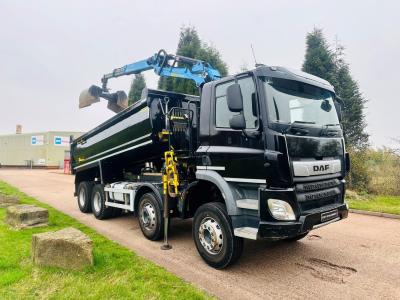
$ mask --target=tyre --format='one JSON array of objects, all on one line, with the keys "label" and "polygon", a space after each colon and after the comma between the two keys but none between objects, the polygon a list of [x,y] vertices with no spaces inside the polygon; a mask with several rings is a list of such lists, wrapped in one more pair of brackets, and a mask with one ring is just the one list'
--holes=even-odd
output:
[{"label": "tyre", "polygon": [[200,255],[207,264],[217,269],[221,269],[231,265],[239,259],[243,251],[243,239],[234,235],[232,226],[224,204],[217,202],[212,202],[203,205],[197,210],[194,217],[193,232],[193,237],[197,249]]},{"label": "tyre", "polygon": [[101,184],[97,184],[93,187],[92,192],[91,201],[92,211],[95,217],[100,220],[109,218],[112,216],[113,212],[113,208],[105,206],[105,196],[103,187]]},{"label": "tyre", "polygon": [[148,239],[154,241],[163,238],[163,229],[164,223],[163,216],[160,203],[157,201],[156,196],[152,193],[146,193],[140,198],[138,206],[138,215],[139,225],[144,236]]},{"label": "tyre", "polygon": [[286,238],[285,241],[292,242],[298,241],[298,240],[302,239],[307,236],[309,232],[304,232],[306,233],[303,233],[293,237]]},{"label": "tyre", "polygon": [[84,181],[79,183],[77,191],[77,200],[80,211],[84,213],[89,213],[92,211],[91,202],[92,184],[93,183]]}]

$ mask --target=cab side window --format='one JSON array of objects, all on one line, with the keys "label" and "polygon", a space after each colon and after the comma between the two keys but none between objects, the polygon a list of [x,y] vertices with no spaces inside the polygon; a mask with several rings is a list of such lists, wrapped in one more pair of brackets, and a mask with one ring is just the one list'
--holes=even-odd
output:
[{"label": "cab side window", "polygon": [[[246,122],[246,129],[254,129],[258,127],[258,112],[256,94],[254,82],[252,77],[246,77],[238,79],[237,81],[241,88],[243,99],[243,111]],[[216,116],[216,127],[223,128],[230,128],[229,121],[233,115],[237,114],[230,111],[227,104],[226,91],[229,86],[234,83],[234,80],[220,84],[216,88],[215,110]]]},{"label": "cab side window", "polygon": [[231,112],[228,108],[227,104],[226,91],[228,87],[234,83],[234,81],[230,81],[219,85],[216,88],[216,93],[215,91],[216,96],[215,103],[216,123],[216,127],[225,128],[230,128],[229,123],[230,118],[236,113]]},{"label": "cab side window", "polygon": [[243,103],[244,115],[246,123],[246,129],[254,129],[258,127],[258,114],[257,101],[255,87],[254,82],[252,77],[246,77],[238,80],[239,85],[240,85],[243,98]]}]

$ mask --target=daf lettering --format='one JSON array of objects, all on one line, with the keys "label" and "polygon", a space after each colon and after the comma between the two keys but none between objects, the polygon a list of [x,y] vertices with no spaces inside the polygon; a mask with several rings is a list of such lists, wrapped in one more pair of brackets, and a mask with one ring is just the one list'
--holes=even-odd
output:
[{"label": "daf lettering", "polygon": [[325,171],[329,170],[329,166],[328,164],[326,165],[317,165],[313,166],[313,170],[316,172],[321,171]]}]

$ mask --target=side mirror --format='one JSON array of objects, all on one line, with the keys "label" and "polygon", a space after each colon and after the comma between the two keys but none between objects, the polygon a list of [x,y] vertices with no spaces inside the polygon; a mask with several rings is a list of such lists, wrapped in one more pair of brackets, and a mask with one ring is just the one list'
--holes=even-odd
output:
[{"label": "side mirror", "polygon": [[229,122],[231,128],[237,130],[242,130],[246,128],[246,124],[245,119],[243,113],[241,113],[237,115],[232,116]]},{"label": "side mirror", "polygon": [[344,103],[342,99],[338,97],[337,96],[334,100],[334,103],[338,118],[339,122],[342,122],[343,117]]},{"label": "side mirror", "polygon": [[321,104],[321,109],[327,112],[331,111],[332,107],[332,106],[329,102],[329,100],[323,100]]},{"label": "side mirror", "polygon": [[227,88],[227,92],[226,94],[228,107],[231,112],[242,112],[243,110],[243,99],[240,86],[240,85],[236,83],[231,85]]}]

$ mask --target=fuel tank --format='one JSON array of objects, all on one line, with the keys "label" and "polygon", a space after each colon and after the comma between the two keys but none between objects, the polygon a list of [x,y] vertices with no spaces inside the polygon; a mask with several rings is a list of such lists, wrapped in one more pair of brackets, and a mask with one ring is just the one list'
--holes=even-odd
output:
[{"label": "fuel tank", "polygon": [[[82,168],[88,168],[98,165],[99,161],[110,160],[119,160],[129,158],[130,162],[139,161],[151,160],[152,157],[161,157],[167,148],[168,144],[160,140],[160,132],[166,128],[165,111],[174,108],[188,109],[192,110],[191,117],[197,110],[199,97],[182,94],[156,90],[145,89],[142,94],[142,99],[95,128],[73,141],[71,145],[71,159],[73,173]],[[196,132],[197,121],[190,120],[190,130]]]}]

